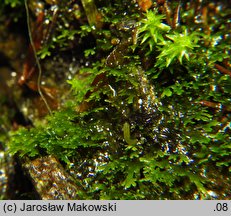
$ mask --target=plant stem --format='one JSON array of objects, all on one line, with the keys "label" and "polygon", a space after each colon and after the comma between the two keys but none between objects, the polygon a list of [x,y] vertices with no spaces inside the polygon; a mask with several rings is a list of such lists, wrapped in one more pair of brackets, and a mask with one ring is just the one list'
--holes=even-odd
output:
[{"label": "plant stem", "polygon": [[38,92],[45,104],[50,114],[52,113],[51,109],[44,95],[41,90],[41,78],[42,72],[41,65],[37,56],[36,51],[36,50],[33,40],[30,27],[29,12],[28,3],[27,5],[27,0],[24,0],[26,12],[27,21],[28,35],[29,33],[30,44],[31,44],[34,55],[36,62],[36,63],[38,67],[38,73],[39,71],[37,82]]}]

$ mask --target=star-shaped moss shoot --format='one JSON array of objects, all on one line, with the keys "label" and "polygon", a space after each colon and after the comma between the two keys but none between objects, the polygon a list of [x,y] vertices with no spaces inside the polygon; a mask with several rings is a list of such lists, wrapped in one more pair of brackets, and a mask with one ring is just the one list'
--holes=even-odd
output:
[{"label": "star-shaped moss shoot", "polygon": [[141,44],[146,43],[149,45],[150,49],[150,51],[152,51],[154,46],[159,42],[163,41],[164,40],[163,35],[169,31],[171,27],[163,23],[163,21],[165,18],[165,16],[163,15],[158,15],[156,11],[147,11],[146,16],[141,22],[138,31],[139,34],[142,39]]},{"label": "star-shaped moss shoot", "polygon": [[158,47],[161,52],[158,56],[157,59],[156,66],[163,68],[163,67],[167,67],[178,59],[181,64],[184,58],[188,60],[189,61],[190,54],[192,54],[195,47],[198,47],[197,43],[199,39],[198,35],[196,32],[189,34],[186,29],[183,33],[180,33],[174,32],[174,34],[168,35],[166,35],[166,37],[171,40],[165,40],[159,43],[159,47]]}]

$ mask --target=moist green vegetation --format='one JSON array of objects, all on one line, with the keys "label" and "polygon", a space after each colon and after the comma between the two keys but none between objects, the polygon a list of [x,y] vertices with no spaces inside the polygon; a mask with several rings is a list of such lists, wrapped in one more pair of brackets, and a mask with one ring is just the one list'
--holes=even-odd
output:
[{"label": "moist green vegetation", "polygon": [[[113,5],[109,4],[101,9],[104,25],[97,30],[91,26],[84,24],[73,33],[79,37],[94,36],[96,42],[84,51],[86,57],[91,56],[93,60],[90,67],[85,67],[80,70],[78,77],[69,81],[74,97],[73,101],[67,101],[63,108],[46,117],[46,123],[38,121],[35,127],[30,129],[22,128],[12,134],[9,146],[11,153],[24,157],[34,158],[49,154],[56,156],[72,174],[76,181],[81,182],[82,188],[77,194],[83,199],[227,199],[231,196],[230,191],[231,183],[230,174],[231,170],[230,113],[231,109],[230,100],[231,84],[229,75],[221,73],[214,67],[214,63],[220,63],[229,58],[227,47],[231,44],[230,39],[225,10],[213,15],[216,22],[208,21],[210,33],[206,33],[200,24],[192,22],[192,10],[183,8],[181,25],[174,29],[167,24],[165,15],[153,9],[141,14],[131,2],[129,9],[119,1]],[[116,45],[110,44],[113,37],[121,41]],[[39,53],[45,57],[47,53],[43,50]],[[126,10],[126,21],[123,15]],[[209,102],[216,104],[212,107]]]},{"label": "moist green vegetation", "polygon": [[13,8],[23,4],[23,1],[17,0],[4,0],[4,3],[2,4],[9,5]]}]

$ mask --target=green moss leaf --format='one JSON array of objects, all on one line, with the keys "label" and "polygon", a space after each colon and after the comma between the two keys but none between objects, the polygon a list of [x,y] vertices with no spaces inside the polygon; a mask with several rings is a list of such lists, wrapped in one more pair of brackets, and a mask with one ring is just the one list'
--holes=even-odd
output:
[{"label": "green moss leaf", "polygon": [[164,96],[170,97],[172,94],[172,92],[170,88],[165,88],[162,94],[161,93],[161,97],[166,97]]}]

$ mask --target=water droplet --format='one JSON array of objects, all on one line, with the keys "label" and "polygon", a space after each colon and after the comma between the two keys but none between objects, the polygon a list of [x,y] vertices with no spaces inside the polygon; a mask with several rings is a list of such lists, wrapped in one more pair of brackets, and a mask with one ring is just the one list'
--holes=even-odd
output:
[{"label": "water droplet", "polygon": [[16,77],[17,75],[17,73],[13,71],[12,70],[11,75],[12,77]]}]

